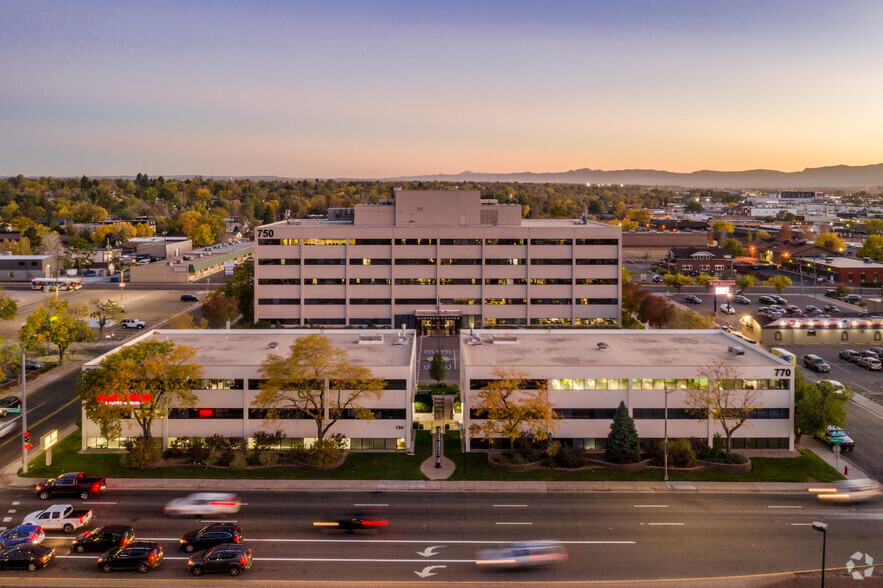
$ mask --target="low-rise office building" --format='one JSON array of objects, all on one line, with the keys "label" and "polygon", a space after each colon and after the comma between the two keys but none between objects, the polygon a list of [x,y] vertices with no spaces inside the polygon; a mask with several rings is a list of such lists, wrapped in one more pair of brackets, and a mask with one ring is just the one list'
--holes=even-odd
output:
[{"label": "low-rise office building", "polygon": [[416,328],[420,334],[439,329],[452,334],[470,326],[514,327],[535,325],[592,326],[617,326],[620,321],[621,240],[619,227],[586,220],[522,220],[522,206],[481,198],[478,190],[396,190],[394,199],[342,209],[330,209],[327,218],[291,219],[256,228],[255,319],[271,321],[281,326],[367,326]]},{"label": "low-rise office building", "polygon": [[[628,407],[645,445],[654,445],[663,439],[667,405],[669,438],[702,438],[711,443],[716,433],[724,435],[719,422],[709,420],[689,404],[686,391],[707,385],[711,365],[727,365],[732,370],[727,384],[737,389],[755,389],[762,404],[734,435],[734,448],[793,450],[794,365],[721,330],[652,331],[610,330],[565,330],[548,332],[519,330],[461,335],[461,389],[463,393],[464,428],[469,450],[486,449],[490,445],[482,438],[469,438],[470,424],[482,421],[476,409],[479,392],[503,370],[518,370],[524,374],[525,388],[546,388],[560,418],[555,438],[565,443],[590,449],[604,449],[614,413],[621,400]],[[506,447],[507,439],[495,439],[494,448]]]},{"label": "low-rise office building", "polygon": [[254,252],[254,242],[243,240],[239,242],[225,242],[187,251],[179,251],[176,257],[143,265],[130,266],[129,271],[131,283],[190,283],[205,280],[216,273],[250,258]]},{"label": "low-rise office building", "polygon": [[[164,449],[177,437],[205,438],[217,434],[225,436],[251,438],[257,432],[272,433],[280,429],[284,435],[283,447],[310,445],[316,438],[316,425],[313,419],[298,418],[294,411],[269,413],[266,407],[256,406],[254,400],[259,392],[261,363],[271,354],[285,356],[296,339],[324,331],[236,330],[153,330],[125,344],[129,345],[148,340],[168,341],[196,349],[196,361],[202,368],[200,387],[193,390],[197,397],[196,407],[174,407],[153,422],[152,437],[162,439]],[[348,448],[355,450],[412,450],[411,428],[416,358],[415,333],[398,331],[371,332],[353,331],[324,332],[334,347],[344,350],[350,363],[368,368],[374,376],[385,381],[381,398],[361,400],[359,405],[374,412],[374,419],[356,419],[353,411],[347,411],[327,434],[342,433],[347,439]],[[141,429],[133,419],[123,420],[121,438],[103,439],[98,425],[90,420],[83,411],[82,449],[119,448],[129,439],[141,436]],[[141,398],[131,398],[121,390],[119,395],[99,399],[106,402],[123,403],[141,402]],[[85,364],[83,370],[95,369],[114,350]]]}]

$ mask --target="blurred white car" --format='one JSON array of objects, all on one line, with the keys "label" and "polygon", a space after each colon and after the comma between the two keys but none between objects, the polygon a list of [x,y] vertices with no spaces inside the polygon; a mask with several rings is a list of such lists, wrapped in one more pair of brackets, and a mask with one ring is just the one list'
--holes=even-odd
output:
[{"label": "blurred white car", "polygon": [[166,504],[163,512],[168,516],[201,516],[223,514],[233,514],[239,512],[241,504],[240,498],[236,495],[231,493],[195,493],[182,498],[175,499]]},{"label": "blurred white car", "polygon": [[736,312],[735,308],[731,305],[725,303],[720,306],[720,312],[731,315],[736,313]]},{"label": "blurred white car", "polygon": [[483,550],[478,552],[476,560],[477,565],[486,567],[525,568],[552,565],[568,558],[568,556],[563,546],[553,541],[530,541],[511,544],[500,548]]},{"label": "blurred white car", "polygon": [[853,479],[835,483],[826,487],[810,488],[809,491],[816,494],[818,499],[825,502],[838,502],[851,503],[871,501],[876,500],[879,496],[883,495],[883,486],[875,480],[871,479]]}]

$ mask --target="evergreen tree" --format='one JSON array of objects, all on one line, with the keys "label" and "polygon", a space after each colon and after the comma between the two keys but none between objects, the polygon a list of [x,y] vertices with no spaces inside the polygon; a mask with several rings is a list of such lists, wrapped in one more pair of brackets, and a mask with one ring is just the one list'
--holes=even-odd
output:
[{"label": "evergreen tree", "polygon": [[615,463],[635,463],[641,459],[641,442],[636,429],[635,424],[625,404],[621,401],[615,413],[607,439],[606,454],[606,460]]},{"label": "evergreen tree", "polygon": [[431,377],[439,384],[446,376],[446,371],[444,358],[441,351],[437,350],[434,355],[431,363],[429,372]]}]

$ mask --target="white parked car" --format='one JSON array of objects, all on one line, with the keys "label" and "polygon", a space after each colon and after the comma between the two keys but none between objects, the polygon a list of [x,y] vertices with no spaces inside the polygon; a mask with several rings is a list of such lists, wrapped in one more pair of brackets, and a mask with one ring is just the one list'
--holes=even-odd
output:
[{"label": "white parked car", "polygon": [[720,307],[720,311],[723,313],[731,315],[735,314],[736,312],[735,308],[732,305],[728,304],[722,304]]},{"label": "white parked car", "polygon": [[175,499],[166,504],[163,512],[168,516],[198,516],[228,514],[234,514],[239,512],[241,504],[240,498],[236,495],[231,493],[194,493],[182,498]]}]

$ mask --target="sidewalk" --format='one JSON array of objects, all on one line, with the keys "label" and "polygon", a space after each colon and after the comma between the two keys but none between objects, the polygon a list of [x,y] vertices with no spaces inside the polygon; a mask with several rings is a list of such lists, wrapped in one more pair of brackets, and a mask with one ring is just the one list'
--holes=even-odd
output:
[{"label": "sidewalk", "polygon": [[801,444],[805,448],[810,450],[832,467],[836,469],[848,479],[865,479],[871,477],[856,466],[849,458],[849,452],[841,453],[837,458],[832,450],[814,438],[807,436],[803,436],[801,440]]}]

